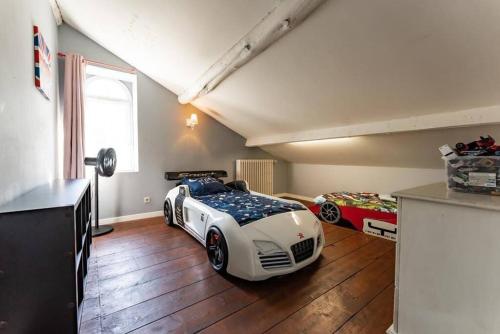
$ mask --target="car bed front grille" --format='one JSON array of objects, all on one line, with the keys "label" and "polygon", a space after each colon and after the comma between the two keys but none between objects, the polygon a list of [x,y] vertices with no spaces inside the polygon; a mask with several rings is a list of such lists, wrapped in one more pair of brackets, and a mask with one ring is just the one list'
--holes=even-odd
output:
[{"label": "car bed front grille", "polygon": [[311,238],[297,243],[291,246],[291,249],[294,256],[295,262],[296,263],[298,263],[312,256],[314,251],[314,238]]},{"label": "car bed front grille", "polygon": [[288,254],[289,253],[282,251],[284,252],[277,252],[272,254],[266,255],[259,255],[259,257],[261,264],[264,269],[270,269],[275,268],[288,267],[292,265],[290,258]]}]

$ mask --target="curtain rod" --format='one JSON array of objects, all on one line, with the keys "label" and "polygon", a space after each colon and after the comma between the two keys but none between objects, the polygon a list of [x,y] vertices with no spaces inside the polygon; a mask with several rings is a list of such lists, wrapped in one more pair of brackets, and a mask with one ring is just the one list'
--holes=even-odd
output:
[{"label": "curtain rod", "polygon": [[[86,59],[84,61],[89,64],[98,66],[114,70],[117,70],[128,73],[135,74],[138,72],[135,68],[125,67],[114,65],[108,64],[94,60]],[[66,57],[66,54],[62,52],[57,52],[58,57],[62,58]]]}]

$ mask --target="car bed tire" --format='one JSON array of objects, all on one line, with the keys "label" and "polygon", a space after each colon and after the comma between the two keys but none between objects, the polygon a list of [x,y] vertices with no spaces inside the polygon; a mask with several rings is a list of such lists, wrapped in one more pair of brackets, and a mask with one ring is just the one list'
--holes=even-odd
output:
[{"label": "car bed tire", "polygon": [[164,203],[164,214],[165,224],[169,225],[167,226],[172,226],[174,225],[173,220],[173,209],[169,199],[166,199]]},{"label": "car bed tire", "polygon": [[[220,274],[224,274],[228,271],[226,271],[228,263],[228,255],[229,257],[227,244],[224,236],[220,230],[216,227],[212,226],[207,233],[206,243],[206,247],[207,255],[209,259],[209,261],[213,269]],[[213,233],[217,233],[220,237],[220,248],[224,255],[223,256],[223,262],[221,266],[217,266],[212,262],[211,257],[209,246],[210,246],[209,243]]]},{"label": "car bed tire", "polygon": [[331,224],[335,224],[339,222],[341,220],[342,216],[341,211],[337,204],[333,203],[334,202],[327,201],[321,205],[319,215],[322,220],[326,222]]}]

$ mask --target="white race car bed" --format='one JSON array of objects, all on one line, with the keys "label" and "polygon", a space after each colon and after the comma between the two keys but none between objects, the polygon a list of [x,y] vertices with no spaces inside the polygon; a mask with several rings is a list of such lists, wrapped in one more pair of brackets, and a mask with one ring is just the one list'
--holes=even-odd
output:
[{"label": "white race car bed", "polygon": [[306,266],[315,261],[321,253],[324,242],[322,226],[316,216],[300,203],[249,191],[245,181],[235,181],[224,185],[219,178],[228,176],[225,171],[203,171],[199,172],[167,172],[165,176],[168,180],[180,180],[177,186],[169,191],[165,199],[164,206],[165,222],[169,225],[176,225],[180,226],[206,247],[208,257],[212,266],[217,272],[230,274],[248,280],[263,280],[273,276],[288,274]]}]

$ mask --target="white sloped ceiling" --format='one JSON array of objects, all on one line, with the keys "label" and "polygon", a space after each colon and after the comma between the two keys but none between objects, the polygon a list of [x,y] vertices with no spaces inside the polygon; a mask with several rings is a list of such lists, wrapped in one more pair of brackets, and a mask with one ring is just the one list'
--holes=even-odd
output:
[{"label": "white sloped ceiling", "polygon": [[284,133],[346,125],[495,105],[500,102],[500,45],[497,41],[500,34],[500,2],[495,0],[478,1],[460,0],[332,0],[327,2],[303,24],[279,41],[264,54],[258,57],[227,79],[213,92],[194,103],[201,108],[212,109],[227,119],[229,125],[248,138],[276,133]]},{"label": "white sloped ceiling", "polygon": [[176,94],[182,93],[184,89],[201,75],[204,71],[272,9],[276,2],[272,0],[213,0],[209,1],[197,0],[84,0],[57,0],[63,17],[64,21],[155,80]]},{"label": "white sloped ceiling", "polygon": [[[467,0],[328,0],[303,23],[224,81],[215,90],[192,103],[199,108],[248,139],[284,134],[476,108],[500,104],[500,2],[496,0],[471,1]],[[156,1],[122,0],[57,0],[65,21],[175,93],[180,94],[281,1],[266,0],[182,0]],[[435,151],[442,141],[455,140],[462,135],[468,138],[481,131],[496,131],[499,127],[487,128],[476,127],[468,130],[460,129],[415,132],[408,134],[360,137],[366,151],[390,142],[400,145],[395,151],[410,147],[421,159],[413,159],[402,154],[400,161],[359,155],[360,146],[352,142],[342,150],[332,142],[325,142],[317,148],[304,150],[300,145],[284,144],[263,147],[288,161],[328,163],[336,164],[351,161],[356,164],[377,165],[438,166],[440,157],[435,158]],[[411,143],[422,139],[426,148],[420,149]],[[435,146],[428,140],[429,136],[436,139]],[[333,154],[338,158],[324,159]]]}]

